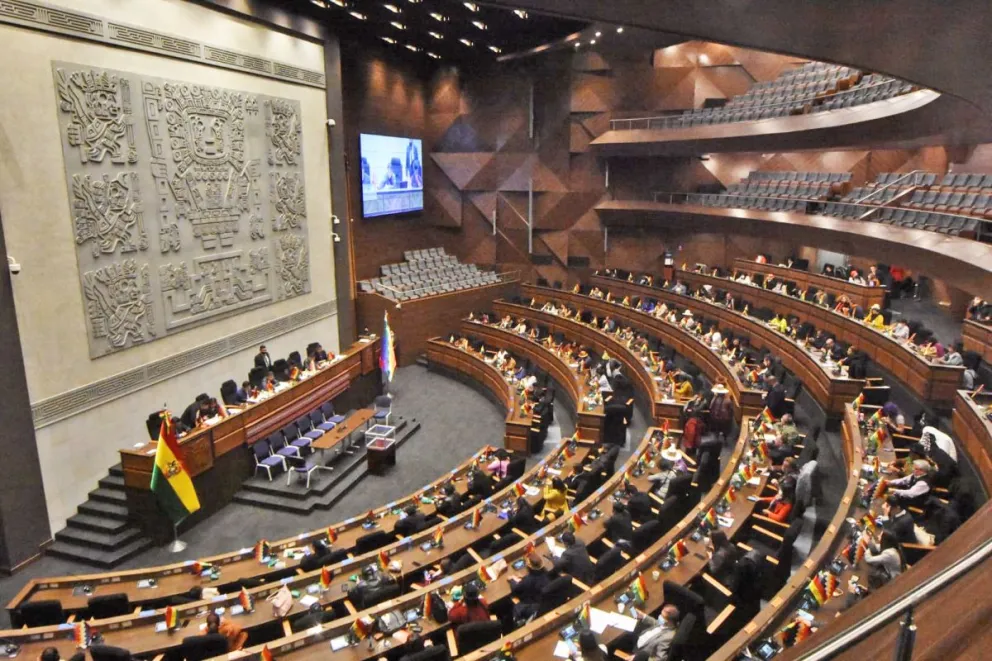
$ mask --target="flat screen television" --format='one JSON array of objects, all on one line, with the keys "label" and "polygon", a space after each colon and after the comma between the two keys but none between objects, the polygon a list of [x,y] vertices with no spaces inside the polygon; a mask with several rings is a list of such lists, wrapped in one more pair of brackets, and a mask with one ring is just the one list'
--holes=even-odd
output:
[{"label": "flat screen television", "polygon": [[423,209],[423,186],[422,143],[420,139],[362,133],[360,137],[360,167],[362,186],[363,217],[367,218],[420,211]]}]

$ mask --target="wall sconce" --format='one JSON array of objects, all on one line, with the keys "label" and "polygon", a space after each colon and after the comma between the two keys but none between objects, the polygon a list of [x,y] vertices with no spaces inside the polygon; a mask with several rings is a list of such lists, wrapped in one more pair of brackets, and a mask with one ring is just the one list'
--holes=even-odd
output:
[{"label": "wall sconce", "polygon": [[340,243],[341,239],[340,235],[335,232],[332,232],[332,238],[335,244],[336,243]]},{"label": "wall sconce", "polygon": [[332,213],[331,218],[332,225],[339,225],[341,221],[339,217],[333,214]]}]

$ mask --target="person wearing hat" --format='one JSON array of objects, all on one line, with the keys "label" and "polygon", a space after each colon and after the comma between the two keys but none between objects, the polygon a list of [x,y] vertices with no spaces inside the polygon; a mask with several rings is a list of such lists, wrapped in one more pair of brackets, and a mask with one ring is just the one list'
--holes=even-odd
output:
[{"label": "person wearing hat", "polygon": [[877,303],[872,305],[864,319],[865,324],[878,330],[884,330],[885,326],[884,318],[881,312],[881,306]]},{"label": "person wearing hat", "polygon": [[475,584],[469,583],[463,588],[457,587],[452,590],[452,598],[455,602],[448,612],[449,621],[455,625],[459,625],[474,622],[489,621],[489,614],[488,607],[485,601],[480,595],[478,588]]},{"label": "person wearing hat", "polygon": [[734,405],[727,388],[721,376],[711,390],[713,396],[709,406],[709,428],[720,438],[725,440],[730,433],[734,418]]},{"label": "person wearing hat", "polygon": [[866,281],[856,269],[851,269],[849,276],[848,281],[853,284],[865,286],[867,283]]},{"label": "person wearing hat", "polygon": [[522,576],[514,576],[509,578],[511,593],[518,600],[513,609],[514,620],[525,620],[537,611],[542,593],[551,580],[541,556],[535,552],[531,552],[526,559],[526,573]]}]

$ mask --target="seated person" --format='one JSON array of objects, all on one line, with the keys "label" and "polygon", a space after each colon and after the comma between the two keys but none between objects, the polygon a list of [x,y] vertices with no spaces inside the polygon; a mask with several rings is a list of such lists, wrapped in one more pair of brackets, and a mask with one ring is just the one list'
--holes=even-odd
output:
[{"label": "seated person", "polygon": [[930,493],[932,477],[930,463],[923,458],[913,461],[911,474],[905,477],[889,481],[889,493],[898,498],[901,504],[905,506],[913,506],[920,507]]},{"label": "seated person", "polygon": [[788,319],[783,315],[779,315],[777,312],[771,321],[767,322],[769,326],[782,333],[786,332],[788,328]]},{"label": "seated person", "polygon": [[570,660],[587,661],[608,661],[610,657],[606,646],[599,643],[597,636],[592,630],[584,629],[579,633],[578,640],[578,654],[574,656],[570,656]]},{"label": "seated person", "polygon": [[595,585],[595,567],[590,558],[584,542],[575,538],[573,532],[567,531],[560,536],[565,548],[561,556],[554,561],[553,568],[555,572],[568,574],[586,585]]},{"label": "seated person", "polygon": [[457,492],[453,484],[449,483],[442,488],[442,497],[436,501],[436,511],[443,516],[450,518],[460,512],[462,508],[461,496]]},{"label": "seated person", "polygon": [[762,512],[764,516],[780,523],[784,523],[788,522],[793,508],[793,499],[794,495],[780,490],[774,497],[768,497],[758,498],[756,510]]},{"label": "seated person", "polygon": [[198,428],[209,415],[210,403],[210,398],[206,393],[202,393],[196,396],[195,401],[186,408],[180,418],[183,428],[187,430],[192,430]]},{"label": "seated person", "polygon": [[707,570],[716,579],[732,590],[736,587],[736,577],[737,553],[724,532],[719,530],[713,530],[706,543],[708,559]]},{"label": "seated person", "polygon": [[615,502],[613,505],[613,514],[604,524],[606,535],[611,541],[616,542],[623,540],[631,540],[633,536],[633,529],[631,516],[627,510],[626,505],[622,502]]},{"label": "seated person", "polygon": [[228,652],[233,651],[240,650],[244,647],[249,635],[229,619],[223,619],[215,612],[212,611],[207,615],[206,622],[207,627],[206,634],[221,634],[228,640]]},{"label": "seated person", "polygon": [[791,414],[787,413],[782,416],[782,419],[773,425],[774,429],[774,439],[769,447],[772,463],[776,465],[781,464],[786,458],[795,454],[795,447],[798,443],[800,439],[800,434]]},{"label": "seated person", "polygon": [[514,620],[525,620],[538,611],[541,595],[544,590],[551,581],[550,577],[539,554],[532,552],[526,558],[526,573],[522,576],[511,576],[509,580],[512,595],[518,600],[513,609]]},{"label": "seated person", "polygon": [[676,387],[674,392],[676,399],[683,400],[693,397],[694,391],[691,377],[687,374],[682,373],[678,378],[678,384]]},{"label": "seated person", "polygon": [[490,477],[476,466],[469,474],[468,483],[468,489],[462,500],[463,506],[468,503],[480,501],[485,499],[492,495],[492,482]]},{"label": "seated person", "polygon": [[961,349],[960,342],[948,348],[944,356],[938,360],[942,364],[950,366],[959,366],[963,365],[963,359],[960,351]]},{"label": "seated person", "polygon": [[885,518],[883,528],[892,533],[899,543],[917,543],[914,527],[914,521],[911,515],[905,510],[897,497],[890,495],[882,502],[881,511]]},{"label": "seated person", "polygon": [[527,498],[521,496],[517,498],[508,521],[509,527],[527,531],[532,529],[536,523],[534,517],[535,515],[534,510]]},{"label": "seated person", "polygon": [[452,596],[455,602],[448,612],[448,619],[454,626],[473,622],[489,621],[489,611],[485,600],[480,596],[478,587],[471,583],[462,588],[455,588],[452,592]]},{"label": "seated person", "polygon": [[916,536],[916,541],[928,545],[938,545],[948,538],[962,523],[961,518],[953,504],[946,504],[937,497],[929,496],[924,503],[925,523],[922,530],[918,527],[914,529]]},{"label": "seated person", "polygon": [[883,316],[881,312],[881,306],[878,304],[873,304],[864,319],[865,324],[870,326],[878,330],[882,330],[885,328],[885,324]]},{"label": "seated person", "polygon": [[503,449],[498,449],[495,454],[495,458],[485,467],[495,477],[499,479],[505,479],[507,475],[510,459],[509,454]]},{"label": "seated person", "polygon": [[542,515],[548,519],[555,519],[562,515],[568,510],[567,493],[564,483],[559,477],[554,477],[549,485],[545,486],[543,495],[544,501]]},{"label": "seated person", "polygon": [[650,496],[646,493],[642,492],[633,484],[628,484],[625,489],[626,503],[627,510],[632,518],[641,521],[645,521],[651,518],[653,502]]},{"label": "seated person", "polygon": [[393,533],[405,537],[410,536],[423,530],[428,527],[425,515],[419,511],[415,504],[410,504],[404,510],[404,516],[396,522],[393,529]]},{"label": "seated person", "polygon": [[879,541],[870,543],[865,551],[865,560],[872,568],[873,573],[877,572],[885,576],[887,581],[893,579],[905,570],[906,564],[901,551],[900,544],[893,533],[883,529],[879,537]]},{"label": "seated person", "polygon": [[639,628],[644,627],[636,639],[634,661],[667,661],[669,649],[678,629],[680,614],[677,607],[668,603],[662,609],[660,619],[655,619],[636,609],[631,609],[631,614],[639,623]]},{"label": "seated person", "polygon": [[[47,647],[42,652],[40,656],[40,661],[60,661],[61,657],[57,648],[53,647]],[[70,657],[69,661],[85,661],[86,657],[86,653],[85,650],[78,650]]]}]

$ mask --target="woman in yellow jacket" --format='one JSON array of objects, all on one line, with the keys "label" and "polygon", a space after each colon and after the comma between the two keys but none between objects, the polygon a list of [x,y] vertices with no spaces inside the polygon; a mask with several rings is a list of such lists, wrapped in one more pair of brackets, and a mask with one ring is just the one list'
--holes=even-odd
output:
[{"label": "woman in yellow jacket", "polygon": [[884,318],[881,312],[880,305],[874,303],[871,307],[867,315],[865,316],[864,321],[867,325],[879,330],[884,330],[885,326]]},{"label": "woman in yellow jacket", "polygon": [[544,499],[543,514],[546,519],[550,520],[558,518],[568,510],[567,493],[565,484],[560,478],[554,477],[551,481],[550,485],[545,486],[543,495]]},{"label": "woman in yellow jacket", "polygon": [[691,399],[694,394],[692,383],[690,378],[683,376],[674,391],[676,399],[681,401],[682,400]]}]

